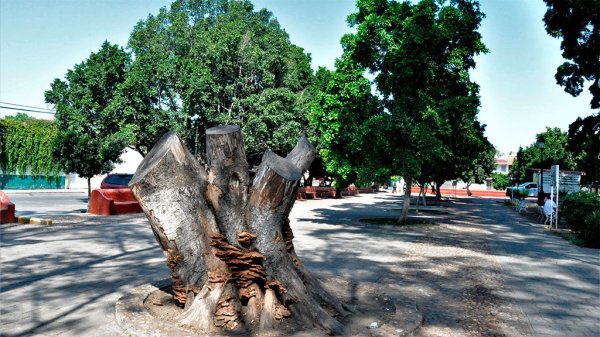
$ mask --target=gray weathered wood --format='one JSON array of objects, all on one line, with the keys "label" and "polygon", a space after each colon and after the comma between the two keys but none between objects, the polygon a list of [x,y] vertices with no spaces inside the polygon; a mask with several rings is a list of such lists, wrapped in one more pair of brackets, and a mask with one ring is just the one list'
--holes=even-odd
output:
[{"label": "gray weathered wood", "polygon": [[180,323],[207,331],[213,331],[218,328],[238,332],[249,331],[254,334],[275,329],[283,319],[292,319],[305,326],[318,325],[332,333],[342,333],[342,326],[331,313],[345,314],[341,304],[324,290],[318,282],[302,265],[294,251],[288,217],[295,200],[299,180],[316,155],[316,151],[304,136],[285,159],[267,150],[251,183],[249,176],[240,127],[228,125],[207,130],[206,144],[207,172],[193,157],[174,133],[166,134],[149,153],[139,167],[130,185],[148,218],[153,231],[166,256],[167,264],[171,269],[176,300],[185,304],[185,311],[179,316]]}]

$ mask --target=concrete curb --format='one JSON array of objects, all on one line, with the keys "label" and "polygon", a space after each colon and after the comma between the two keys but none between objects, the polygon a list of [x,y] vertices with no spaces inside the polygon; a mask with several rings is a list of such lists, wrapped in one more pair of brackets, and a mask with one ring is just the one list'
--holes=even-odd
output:
[{"label": "concrete curb", "polygon": [[30,217],[24,216],[20,216],[16,218],[18,223],[27,224],[48,225],[52,225],[53,224],[53,220],[52,219],[44,218]]}]

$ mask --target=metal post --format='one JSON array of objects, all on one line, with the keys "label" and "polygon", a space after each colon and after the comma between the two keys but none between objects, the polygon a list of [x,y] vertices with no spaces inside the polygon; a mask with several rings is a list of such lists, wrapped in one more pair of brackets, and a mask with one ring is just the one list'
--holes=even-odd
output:
[{"label": "metal post", "polygon": [[543,206],[544,199],[543,182],[543,158],[544,142],[542,141],[537,144],[540,149],[540,171],[538,193],[538,204],[539,206]]}]

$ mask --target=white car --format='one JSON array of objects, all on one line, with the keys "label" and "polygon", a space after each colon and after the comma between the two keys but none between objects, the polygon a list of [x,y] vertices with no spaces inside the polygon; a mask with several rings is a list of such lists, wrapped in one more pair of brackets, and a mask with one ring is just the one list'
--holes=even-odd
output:
[{"label": "white car", "polygon": [[537,197],[538,193],[538,184],[534,182],[525,182],[516,187],[508,187],[506,191],[507,196],[512,198],[513,196],[513,190],[526,191],[527,191],[527,197]]}]

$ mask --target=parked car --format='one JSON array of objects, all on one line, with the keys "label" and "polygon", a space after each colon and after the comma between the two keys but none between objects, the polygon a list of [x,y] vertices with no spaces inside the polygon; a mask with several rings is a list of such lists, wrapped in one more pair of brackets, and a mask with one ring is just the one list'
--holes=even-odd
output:
[{"label": "parked car", "polygon": [[533,182],[526,182],[521,184],[516,187],[508,187],[506,190],[506,196],[511,197],[512,199],[514,192],[513,194],[513,189],[516,193],[517,190],[522,191],[526,191],[527,193],[527,197],[537,197],[538,193],[538,187],[537,183]]},{"label": "parked car", "polygon": [[129,183],[133,176],[133,174],[108,174],[102,181],[100,185],[100,189],[107,189],[128,188]]}]

